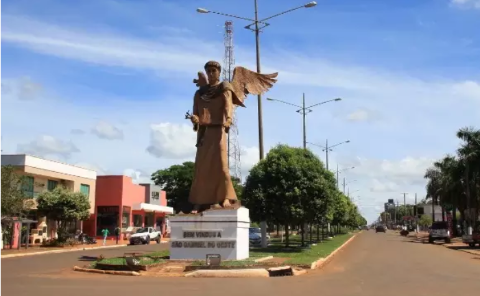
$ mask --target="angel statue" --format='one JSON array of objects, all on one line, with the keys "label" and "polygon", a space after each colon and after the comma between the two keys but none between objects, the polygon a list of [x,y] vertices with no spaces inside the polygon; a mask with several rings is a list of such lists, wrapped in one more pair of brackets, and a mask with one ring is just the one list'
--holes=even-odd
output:
[{"label": "angel statue", "polygon": [[192,214],[210,208],[235,208],[240,205],[234,189],[229,171],[227,149],[227,134],[232,123],[233,111],[233,105],[245,107],[244,100],[248,94],[262,94],[272,87],[276,80],[278,73],[270,74],[259,74],[240,66],[234,69],[232,82],[220,81],[221,65],[215,61],[209,61],[204,66],[207,76],[202,72],[198,72],[198,79],[193,80],[199,88],[194,95],[193,109],[192,114],[186,112],[186,119],[191,120],[197,133],[196,153],[194,177],[189,196],[189,202],[194,205]]}]

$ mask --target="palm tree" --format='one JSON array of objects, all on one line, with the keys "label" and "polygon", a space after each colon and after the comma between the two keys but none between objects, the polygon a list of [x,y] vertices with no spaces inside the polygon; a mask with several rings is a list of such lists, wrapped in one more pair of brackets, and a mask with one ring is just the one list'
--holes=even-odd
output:
[{"label": "palm tree", "polygon": [[467,207],[469,212],[468,219],[468,224],[473,227],[478,218],[480,200],[480,130],[470,127],[461,128],[457,133],[457,137],[463,141],[462,145],[458,150],[458,154],[465,166],[464,179],[464,184],[467,202]]}]

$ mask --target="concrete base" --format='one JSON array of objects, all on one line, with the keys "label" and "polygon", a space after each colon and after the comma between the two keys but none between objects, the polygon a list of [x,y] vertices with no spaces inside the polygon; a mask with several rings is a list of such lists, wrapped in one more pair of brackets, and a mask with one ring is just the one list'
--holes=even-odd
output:
[{"label": "concrete base", "polygon": [[196,215],[179,215],[170,217],[171,232],[170,247],[170,260],[183,260],[187,259],[204,260],[208,254],[215,254],[220,255],[221,260],[241,260],[249,258],[249,230],[250,224],[249,209],[242,207],[237,209],[231,209],[209,210]]}]

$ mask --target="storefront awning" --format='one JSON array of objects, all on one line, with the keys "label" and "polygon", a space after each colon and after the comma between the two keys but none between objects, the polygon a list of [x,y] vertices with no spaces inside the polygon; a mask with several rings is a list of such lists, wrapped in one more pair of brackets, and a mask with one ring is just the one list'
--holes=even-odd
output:
[{"label": "storefront awning", "polygon": [[136,204],[132,205],[132,210],[142,210],[146,212],[160,212],[169,214],[173,214],[173,208],[171,207],[157,205],[145,203],[138,203],[140,204]]}]

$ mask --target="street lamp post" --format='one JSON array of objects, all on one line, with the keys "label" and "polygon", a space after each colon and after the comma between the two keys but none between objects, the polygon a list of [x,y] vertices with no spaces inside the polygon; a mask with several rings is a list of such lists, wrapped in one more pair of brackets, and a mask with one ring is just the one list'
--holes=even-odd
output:
[{"label": "street lamp post", "polygon": [[339,174],[345,171],[350,169],[354,169],[356,167],[354,166],[340,170],[338,169],[338,165],[337,163],[336,175],[337,179],[336,177],[337,183],[337,187],[339,190]]},{"label": "street lamp post", "polygon": [[303,124],[303,148],[306,149],[307,142],[306,133],[306,115],[311,112],[314,112],[311,108],[331,102],[337,102],[343,100],[340,98],[338,98],[325,101],[306,107],[305,102],[305,94],[303,94],[302,102],[302,106],[301,106],[277,99],[267,98],[267,100],[272,101],[280,102],[286,104],[299,108],[296,112],[302,114]]},{"label": "street lamp post", "polygon": [[[203,8],[197,8],[197,13],[211,13],[235,18],[245,20],[253,22],[245,27],[245,28],[254,32],[255,33],[256,51],[256,59],[257,73],[261,73],[260,52],[260,33],[262,29],[270,25],[270,24],[265,21],[285,14],[302,8],[311,8],[317,5],[316,1],[312,1],[304,5],[293,8],[260,20],[258,18],[258,9],[257,0],[254,0],[254,19],[247,18],[229,14],[213,11]],[[261,161],[264,157],[263,128],[263,120],[262,101],[260,93],[258,96],[258,122],[259,144],[259,157]],[[252,25],[254,27],[252,30]]]},{"label": "street lamp post", "polygon": [[317,144],[309,142],[308,143],[315,146],[322,148],[323,149],[321,150],[326,152],[326,165],[327,171],[329,168],[329,151],[334,151],[331,149],[342,144],[350,143],[350,140],[347,140],[336,144],[332,146],[329,146],[328,142],[328,138],[326,141],[326,145],[324,146]]}]

